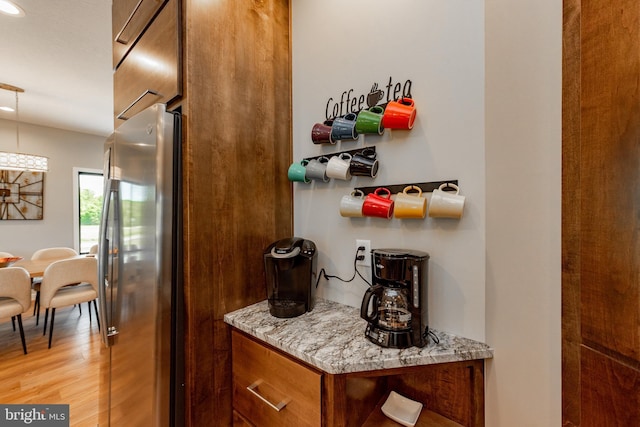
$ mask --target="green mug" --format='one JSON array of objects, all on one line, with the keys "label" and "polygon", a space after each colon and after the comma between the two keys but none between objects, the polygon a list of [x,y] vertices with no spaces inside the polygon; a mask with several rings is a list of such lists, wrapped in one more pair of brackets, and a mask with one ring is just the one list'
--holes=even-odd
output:
[{"label": "green mug", "polygon": [[382,135],[384,131],[382,121],[384,110],[381,106],[375,106],[365,110],[361,110],[358,114],[355,127],[358,133],[369,134],[376,134]]},{"label": "green mug", "polygon": [[309,162],[307,160],[303,160],[299,162],[295,162],[291,164],[288,170],[288,177],[289,181],[309,183],[312,181],[306,177],[306,166]]}]

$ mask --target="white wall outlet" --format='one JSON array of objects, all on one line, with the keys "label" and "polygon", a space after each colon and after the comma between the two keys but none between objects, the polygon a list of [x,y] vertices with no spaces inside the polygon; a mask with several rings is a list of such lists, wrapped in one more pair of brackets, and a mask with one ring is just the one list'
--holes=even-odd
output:
[{"label": "white wall outlet", "polygon": [[356,266],[371,267],[371,240],[356,240],[356,250],[361,247],[365,247],[364,251],[360,251],[356,254],[359,256],[364,256],[364,259],[356,259]]}]

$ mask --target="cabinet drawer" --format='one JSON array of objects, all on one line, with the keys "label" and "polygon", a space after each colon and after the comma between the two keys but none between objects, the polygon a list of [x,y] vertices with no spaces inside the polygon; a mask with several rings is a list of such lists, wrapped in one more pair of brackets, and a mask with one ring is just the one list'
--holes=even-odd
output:
[{"label": "cabinet drawer", "polygon": [[144,34],[128,54],[114,73],[114,124],[116,128],[127,119],[151,105],[160,102],[165,103],[180,95],[182,89],[180,56],[180,44],[178,28],[178,0],[170,0],[162,10]]},{"label": "cabinet drawer", "polygon": [[257,426],[291,427],[312,426],[321,426],[321,374],[294,361],[234,331],[232,331],[233,403],[235,409],[250,422]]},{"label": "cabinet drawer", "polygon": [[113,66],[115,69],[122,59],[133,45],[142,32],[150,22],[156,13],[167,0],[113,0],[112,11],[113,58]]}]

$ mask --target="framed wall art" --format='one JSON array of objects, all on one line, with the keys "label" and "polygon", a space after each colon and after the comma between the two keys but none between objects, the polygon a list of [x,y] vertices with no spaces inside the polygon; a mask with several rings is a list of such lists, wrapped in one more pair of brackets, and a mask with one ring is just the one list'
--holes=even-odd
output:
[{"label": "framed wall art", "polygon": [[0,170],[0,220],[43,220],[43,205],[44,173],[40,172]]}]

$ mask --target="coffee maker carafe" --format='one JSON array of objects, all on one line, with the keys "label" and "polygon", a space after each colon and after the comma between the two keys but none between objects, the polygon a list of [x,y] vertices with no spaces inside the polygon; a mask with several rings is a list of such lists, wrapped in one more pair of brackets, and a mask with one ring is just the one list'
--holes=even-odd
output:
[{"label": "coffee maker carafe", "polygon": [[371,341],[384,347],[397,348],[405,348],[413,346],[422,347],[427,344],[428,322],[427,292],[428,288],[428,263],[429,255],[423,251],[396,249],[374,249],[372,253],[372,285],[365,293],[361,307],[361,317],[368,322],[364,335]]},{"label": "coffee maker carafe", "polygon": [[266,248],[263,255],[266,277],[267,296],[270,315],[281,318],[289,318],[298,316],[313,309],[316,290],[315,282],[316,278],[317,252],[314,242],[297,237],[291,237],[274,242]]}]

